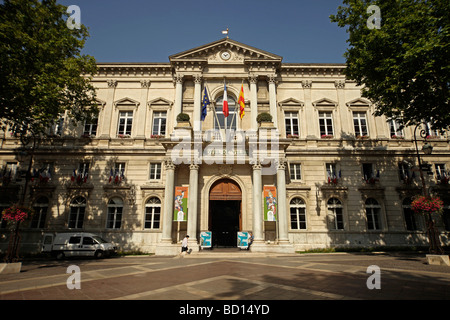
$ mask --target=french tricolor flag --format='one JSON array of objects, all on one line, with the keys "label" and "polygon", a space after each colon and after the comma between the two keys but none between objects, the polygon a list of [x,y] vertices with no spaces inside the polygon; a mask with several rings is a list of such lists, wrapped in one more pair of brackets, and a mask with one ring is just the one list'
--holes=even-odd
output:
[{"label": "french tricolor flag", "polygon": [[222,110],[225,117],[228,117],[229,113],[228,103],[227,96],[227,90],[226,85],[224,82],[224,86],[223,103],[223,110]]}]

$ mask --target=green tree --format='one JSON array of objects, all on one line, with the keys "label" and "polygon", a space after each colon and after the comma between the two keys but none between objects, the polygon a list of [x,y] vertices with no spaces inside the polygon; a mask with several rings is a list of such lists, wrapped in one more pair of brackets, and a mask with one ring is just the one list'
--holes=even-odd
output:
[{"label": "green tree", "polygon": [[[450,124],[450,35],[449,22],[450,2],[446,0],[387,0],[377,1],[355,0],[343,0],[344,6],[339,6],[336,15],[330,15],[330,20],[345,28],[349,34],[349,47],[345,54],[347,67],[345,73],[347,77],[363,87],[362,95],[375,103],[375,116],[383,115],[398,120],[405,125],[413,125],[425,121],[430,122],[435,129],[447,129]],[[373,22],[374,18],[382,18],[378,28]],[[377,10],[372,10],[369,5],[375,5]]]},{"label": "green tree", "polygon": [[[97,66],[94,58],[80,53],[88,34],[87,28],[81,24],[74,27],[66,22],[69,17],[66,6],[57,4],[55,0],[5,0],[0,5],[0,126],[4,131],[9,130],[21,140],[23,149],[19,152],[29,157],[25,183],[19,205],[24,206],[33,160],[34,151],[39,140],[47,135],[51,126],[57,123],[62,115],[67,115],[75,124],[86,119],[90,119],[98,113],[95,90],[91,83],[92,76],[97,72]],[[19,233],[20,221],[17,220],[4,261],[11,262],[17,261],[20,240]]]},{"label": "green tree", "polygon": [[91,117],[98,112],[95,102],[95,90],[90,81],[97,70],[95,59],[90,56],[80,54],[89,33],[86,27],[82,25],[77,28],[69,28],[66,21],[69,17],[65,6],[57,4],[55,0],[5,0],[0,6],[0,120],[3,131],[7,128],[20,137],[45,135],[50,127],[67,111],[68,116],[75,123]]}]

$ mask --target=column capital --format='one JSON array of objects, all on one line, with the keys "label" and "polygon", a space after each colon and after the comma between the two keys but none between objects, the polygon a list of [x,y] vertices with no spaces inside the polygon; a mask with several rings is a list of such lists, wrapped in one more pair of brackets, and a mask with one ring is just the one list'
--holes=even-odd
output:
[{"label": "column capital", "polygon": [[249,78],[250,83],[256,84],[258,80],[258,75],[253,74],[249,74],[248,78]]},{"label": "column capital", "polygon": [[141,83],[141,87],[144,88],[149,88],[151,83],[151,81],[149,80],[141,80],[140,83]]},{"label": "column capital", "polygon": [[252,165],[253,170],[261,170],[262,168],[262,166],[259,160],[250,160],[250,164]]},{"label": "column capital", "polygon": [[277,170],[284,170],[286,169],[286,165],[287,163],[286,159],[282,158],[281,158],[277,160],[276,159]]},{"label": "column capital", "polygon": [[164,161],[164,165],[166,170],[175,170],[175,165],[171,159],[165,159]]},{"label": "column capital", "polygon": [[202,74],[195,74],[193,75],[194,83],[199,84],[203,83],[202,82],[202,76],[203,78]]},{"label": "column capital", "polygon": [[117,85],[118,81],[116,80],[108,79],[110,80],[107,80],[108,87],[111,88],[115,88]]},{"label": "column capital", "polygon": [[335,84],[336,89],[344,89],[345,87],[345,80],[337,80],[336,79]]},{"label": "column capital", "polygon": [[277,79],[277,75],[275,74],[268,74],[267,77],[267,82],[270,84],[277,84],[276,77]]},{"label": "column capital", "polygon": [[175,74],[173,78],[174,83],[178,84],[182,84],[183,83],[183,79],[184,75],[180,74]]},{"label": "column capital", "polygon": [[197,170],[198,171],[200,166],[197,164],[190,164],[189,166],[190,170]]},{"label": "column capital", "polygon": [[310,80],[303,80],[302,83],[302,87],[304,88],[308,88],[310,89],[312,85],[312,81]]}]

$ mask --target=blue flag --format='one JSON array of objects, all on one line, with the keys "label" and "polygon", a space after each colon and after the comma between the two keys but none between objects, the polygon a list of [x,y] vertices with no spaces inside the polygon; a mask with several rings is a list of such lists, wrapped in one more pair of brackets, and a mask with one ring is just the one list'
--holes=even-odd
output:
[{"label": "blue flag", "polygon": [[207,114],[207,105],[211,104],[210,103],[206,88],[205,86],[204,91],[202,104],[201,117],[201,121],[205,121],[204,120]]}]

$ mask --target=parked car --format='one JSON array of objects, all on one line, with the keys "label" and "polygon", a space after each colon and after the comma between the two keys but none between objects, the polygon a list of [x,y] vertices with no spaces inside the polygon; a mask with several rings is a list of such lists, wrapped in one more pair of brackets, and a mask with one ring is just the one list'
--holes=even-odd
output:
[{"label": "parked car", "polygon": [[82,232],[77,232],[75,233],[59,233],[55,235],[53,234],[44,234],[42,252],[47,252],[59,259],[63,259],[64,257],[83,256],[92,256],[98,258],[107,257],[113,254],[117,253],[117,246],[103,239],[99,236],[95,234]]}]

